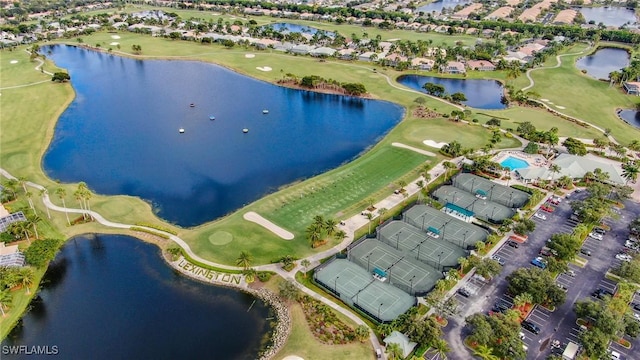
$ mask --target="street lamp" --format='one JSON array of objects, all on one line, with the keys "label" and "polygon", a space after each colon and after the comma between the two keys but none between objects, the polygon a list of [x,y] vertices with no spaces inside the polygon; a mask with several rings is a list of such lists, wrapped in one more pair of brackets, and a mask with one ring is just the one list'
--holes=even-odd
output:
[{"label": "street lamp", "polygon": [[466,239],[468,232],[468,230],[466,230],[464,234],[463,244],[461,244],[461,247],[465,247],[466,245]]},{"label": "street lamp", "polygon": [[492,212],[491,218],[493,221],[494,217],[495,211],[497,207],[495,206],[494,205]]},{"label": "street lamp", "polygon": [[369,273],[370,269],[370,256],[372,255],[373,251],[371,252],[367,255],[367,270]]},{"label": "street lamp", "polygon": [[399,237],[401,233],[401,232],[400,230],[397,234],[397,238],[396,249],[399,250]]},{"label": "street lamp", "polygon": [[422,231],[424,231],[425,219],[425,214],[423,214],[422,217]]},{"label": "street lamp", "polygon": [[512,202],[513,192],[510,193],[509,207],[513,207]]},{"label": "street lamp", "polygon": [[413,284],[412,286],[413,280],[415,277],[415,275],[413,275],[413,276],[410,280],[410,295],[412,294]]},{"label": "street lamp", "polygon": [[382,305],[383,307],[383,303],[380,303],[379,307],[378,308],[378,317],[377,315],[378,320],[380,320],[382,322],[380,318],[380,310]]},{"label": "street lamp", "polygon": [[417,258],[415,259],[419,260],[420,252],[420,248],[422,243],[421,242],[418,246],[418,251]]},{"label": "street lamp", "polygon": [[339,279],[339,275],[338,277],[337,275],[334,281],[334,289],[336,293],[338,292],[337,289],[337,280]]},{"label": "street lamp", "polygon": [[441,254],[442,256],[444,252],[442,250],[440,254],[438,254],[438,270],[440,270],[441,262]]}]

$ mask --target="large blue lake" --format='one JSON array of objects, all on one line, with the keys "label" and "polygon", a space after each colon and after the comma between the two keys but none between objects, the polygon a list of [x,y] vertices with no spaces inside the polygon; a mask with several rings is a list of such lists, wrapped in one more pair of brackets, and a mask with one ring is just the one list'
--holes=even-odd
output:
[{"label": "large blue lake", "polygon": [[[21,320],[1,345],[57,346],[60,359],[256,359],[265,338],[272,330],[272,324],[267,319],[274,316],[271,309],[260,300],[239,291],[197,282],[180,275],[164,263],[157,247],[127,236],[113,235],[87,235],[70,239],[51,264],[44,277],[41,291]],[[3,358],[43,358],[31,355],[8,356],[3,352]]]},{"label": "large blue lake", "polygon": [[239,208],[286,184],[324,172],[354,158],[375,143],[401,120],[404,111],[400,106],[387,102],[287,89],[249,78],[215,65],[200,62],[135,60],[69,46],[58,45],[45,48],[57,65],[69,70],[76,97],[57,123],[53,140],[43,159],[43,166],[49,177],[65,182],[85,181],[93,191],[103,194],[122,194],[138,196],[150,202],[160,217],[183,226],[193,226],[215,219]]},{"label": "large blue lake", "polygon": [[500,102],[503,95],[503,86],[497,80],[467,79],[462,79],[442,78],[419,75],[402,75],[396,80],[401,84],[416,90],[427,93],[422,86],[427,83],[436,83],[444,86],[448,94],[452,94],[458,92],[464,93],[467,99],[463,104],[480,109],[503,109],[507,107]]}]

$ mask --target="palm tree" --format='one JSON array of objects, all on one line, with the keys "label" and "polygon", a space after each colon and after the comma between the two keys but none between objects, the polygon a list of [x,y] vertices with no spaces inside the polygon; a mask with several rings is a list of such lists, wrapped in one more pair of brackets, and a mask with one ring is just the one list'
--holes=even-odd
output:
[{"label": "palm tree", "polygon": [[461,271],[465,271],[464,270],[469,264],[469,259],[465,257],[459,257],[457,260],[457,261],[461,268]]},{"label": "palm tree", "polygon": [[555,183],[555,175],[559,173],[561,171],[561,167],[559,165],[555,164],[551,164],[549,168],[549,170],[552,174],[552,183],[556,184]]},{"label": "palm tree", "polygon": [[43,220],[41,218],[37,213],[34,212],[33,214],[28,214],[27,217],[27,221],[33,228],[36,239],[40,238],[37,230],[37,223]]},{"label": "palm tree", "polygon": [[630,181],[636,182],[640,171],[640,167],[637,165],[633,165],[629,163],[622,165],[623,173],[622,171],[622,176],[626,181],[626,185]]},{"label": "palm tree", "polygon": [[337,221],[334,219],[326,219],[324,223],[324,227],[327,234],[328,235],[330,236],[334,234],[336,230]]},{"label": "palm tree", "polygon": [[18,177],[18,182],[22,187],[24,191],[25,195],[28,191],[26,187],[26,183],[27,181],[25,177],[21,176],[22,177]]},{"label": "palm tree", "polygon": [[627,146],[630,150],[635,151],[640,151],[640,141],[638,140],[634,140]]},{"label": "palm tree", "polygon": [[9,200],[14,200],[17,196],[16,192],[18,185],[18,181],[15,179],[9,179],[3,184],[4,186],[4,190],[5,190],[11,194],[11,199]]},{"label": "palm tree", "polygon": [[301,265],[304,267],[305,271],[304,275],[306,278],[307,274],[307,271],[308,265],[309,267],[311,263],[310,262],[308,259],[304,259],[301,261]]},{"label": "palm tree", "polygon": [[408,183],[404,180],[399,180],[398,183],[399,188],[400,186],[400,191],[404,193],[405,189],[404,188],[407,184]]},{"label": "palm tree", "polygon": [[7,309],[12,302],[12,295],[7,288],[4,290],[0,291],[0,312],[2,312],[2,316],[4,317],[6,316],[5,309]]},{"label": "palm tree", "polygon": [[254,281],[257,274],[257,271],[253,268],[249,268],[242,271],[245,276],[245,279],[247,283],[251,283]]},{"label": "palm tree", "polygon": [[[44,203],[44,198],[48,193],[49,192],[45,189],[41,189],[39,193]],[[52,219],[51,218],[49,207],[45,205],[45,208],[47,212],[48,219]]]},{"label": "palm tree", "polygon": [[387,345],[386,352],[389,356],[388,355],[388,359],[392,360],[403,359],[403,355],[402,350],[399,344],[395,343],[391,343]]},{"label": "palm tree", "polygon": [[366,215],[367,219],[369,220],[368,227],[368,232],[370,235],[371,231],[371,223],[374,216],[373,215],[371,212],[367,212]]},{"label": "palm tree", "polygon": [[382,208],[378,209],[379,220],[379,224],[381,224],[383,220],[383,216],[388,212],[388,209],[386,208]]},{"label": "palm tree", "polygon": [[[84,210],[83,197],[82,192],[80,189],[77,189],[73,194],[75,198],[78,202],[80,206],[81,209]],[[83,219],[87,220],[86,219],[86,212],[84,211],[82,213]]]},{"label": "palm tree", "polygon": [[569,176],[565,175],[558,179],[557,184],[563,188],[567,189],[572,185],[573,181]]},{"label": "palm tree", "polygon": [[442,163],[442,164],[445,169],[445,173],[447,178],[449,177],[450,170],[457,169],[457,165],[449,161],[446,161]]},{"label": "palm tree", "polygon": [[31,209],[35,212],[36,212],[34,204],[32,200],[32,198],[33,194],[29,191],[26,191],[25,194],[26,198],[27,196],[28,203]]},{"label": "palm tree", "polygon": [[21,285],[25,288],[26,288],[26,293],[30,295],[30,287],[33,283],[34,272],[32,267],[21,267],[18,272]]},{"label": "palm tree", "polygon": [[448,344],[444,339],[438,338],[439,339],[434,339],[431,345],[431,346],[435,351],[437,356],[441,359],[447,359],[447,355],[446,355],[450,350]]},{"label": "palm tree", "polygon": [[242,250],[239,256],[236,260],[237,265],[242,267],[245,271],[249,268],[253,259],[251,255],[247,252]]},{"label": "palm tree", "polygon": [[66,193],[66,189],[60,187],[55,190],[55,193],[59,198],[62,202],[66,218],[69,226],[71,225],[70,222],[66,208],[65,199]]},{"label": "palm tree", "polygon": [[600,182],[603,182],[609,179],[609,177],[610,177],[608,173],[603,171],[601,168],[596,168],[593,173],[595,177],[596,180]]},{"label": "palm tree", "polygon": [[479,357],[484,360],[499,360],[501,359],[497,356],[493,354],[493,349],[489,347],[486,345],[478,345],[474,350],[473,354]]},{"label": "palm tree", "polygon": [[306,232],[307,236],[311,243],[311,247],[315,247],[317,243],[321,240],[322,236],[322,227],[317,223],[312,223],[306,230]]},{"label": "palm tree", "polygon": [[335,238],[340,241],[344,240],[346,238],[347,234],[344,230],[338,230],[335,234]]}]

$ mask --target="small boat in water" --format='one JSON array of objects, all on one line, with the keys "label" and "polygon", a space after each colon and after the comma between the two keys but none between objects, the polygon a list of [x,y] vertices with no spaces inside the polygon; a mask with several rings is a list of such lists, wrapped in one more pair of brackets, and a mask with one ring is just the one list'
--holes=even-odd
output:
[{"label": "small boat in water", "polygon": [[179,134],[180,132],[181,134],[185,132],[185,129],[184,128],[180,128],[179,130]]},{"label": "small boat in water", "polygon": [[244,133],[248,133],[249,131],[249,129],[247,128],[245,128],[241,131]]},{"label": "small boat in water", "polygon": [[190,106],[191,107],[195,107],[195,103],[191,103]]},{"label": "small boat in water", "polygon": [[269,112],[269,110],[265,109],[261,112],[264,114],[268,114]]},{"label": "small boat in water", "polygon": [[215,116],[209,116],[209,120],[215,120]]}]

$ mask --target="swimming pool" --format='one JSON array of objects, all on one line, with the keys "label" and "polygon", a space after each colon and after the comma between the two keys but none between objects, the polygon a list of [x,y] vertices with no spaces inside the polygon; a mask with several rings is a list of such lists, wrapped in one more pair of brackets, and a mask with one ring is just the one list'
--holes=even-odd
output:
[{"label": "swimming pool", "polygon": [[511,156],[499,163],[504,167],[508,168],[512,171],[522,168],[526,168],[530,166],[530,165],[527,161]]}]

